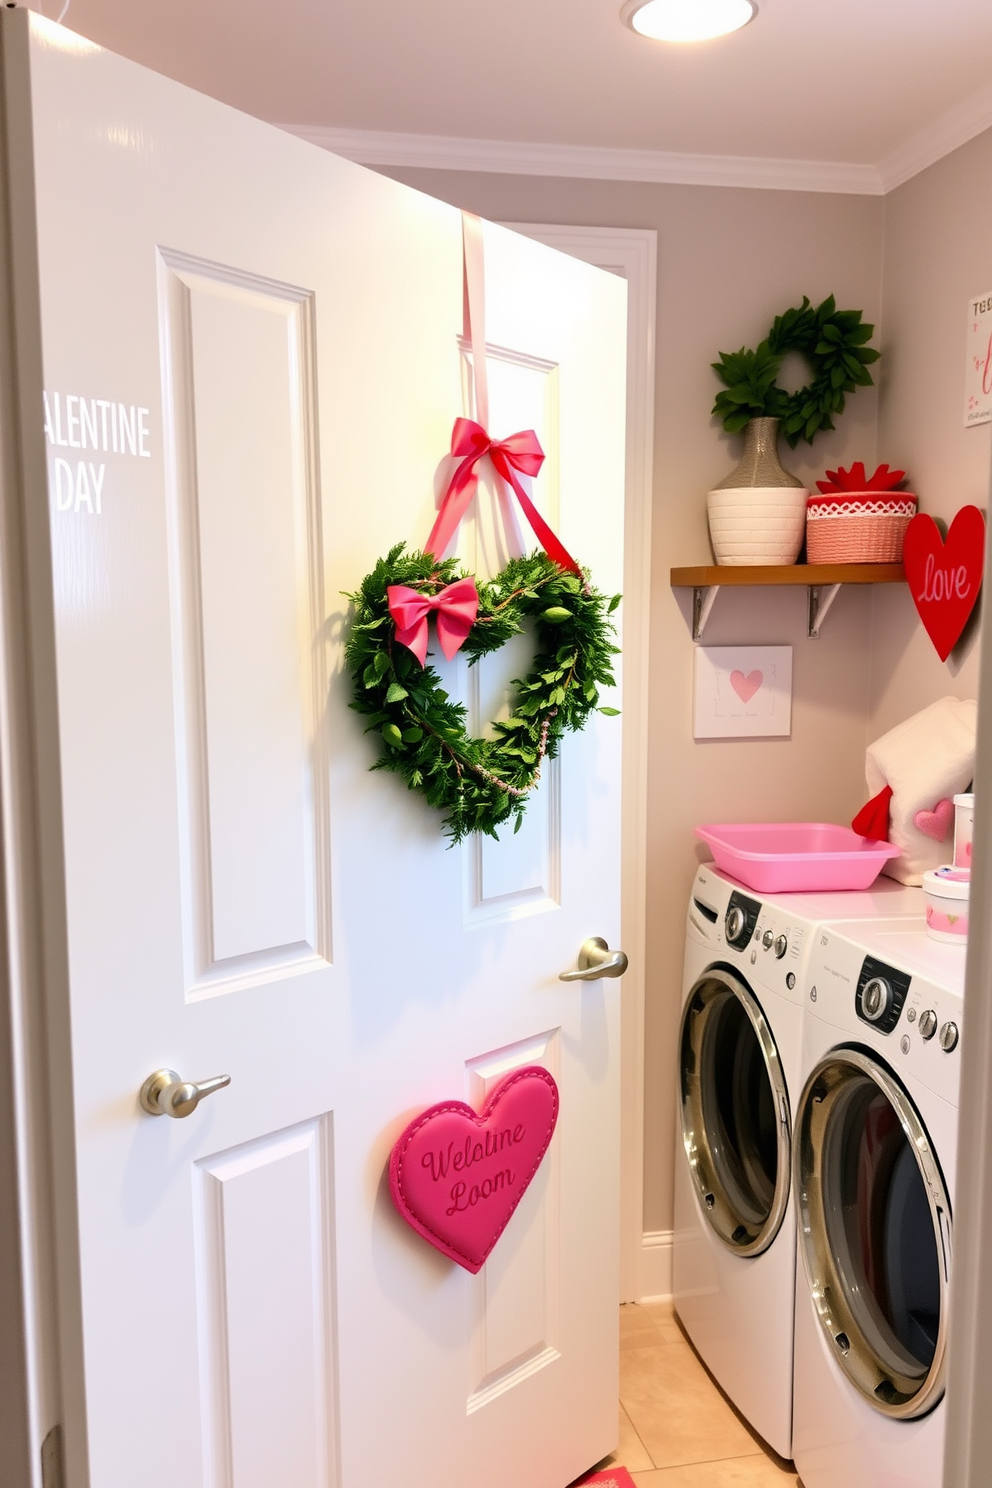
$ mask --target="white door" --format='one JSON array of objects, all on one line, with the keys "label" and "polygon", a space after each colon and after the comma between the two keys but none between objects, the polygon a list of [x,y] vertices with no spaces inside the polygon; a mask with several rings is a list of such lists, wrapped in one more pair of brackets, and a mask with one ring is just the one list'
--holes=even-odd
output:
[{"label": "white door", "polygon": [[[8,72],[30,72],[61,751],[75,1187],[59,1186],[62,1279],[78,1276],[78,1353],[72,1296],[63,1295],[65,1421],[69,1488],[133,1488],[138,1480],[235,1488],[560,1488],[615,1445],[618,982],[560,983],[588,935],[618,939],[620,719],[601,717],[566,742],[516,838],[447,849],[436,815],[392,777],[368,772],[376,752],[351,711],[342,660],[349,592],[397,540],[423,543],[434,512],[433,477],[465,398],[460,216],[447,206],[315,149],[19,12],[2,12]],[[604,591],[620,588],[624,433],[624,287],[617,279],[498,228],[485,227],[491,423],[495,435],[534,426],[548,455],[534,498]],[[477,1104],[509,1069],[544,1064],[560,1084],[562,1117],[547,1157],[504,1236],[476,1278],[432,1250],[393,1210],[385,1175],[391,1144],[417,1111],[448,1096]],[[165,1066],[189,1080],[232,1076],[186,1120],[152,1119],[136,1102],[144,1077]],[[511,646],[482,671],[474,694],[459,660],[444,673],[483,723],[527,658]],[[470,523],[461,540],[470,564],[500,563]]]}]

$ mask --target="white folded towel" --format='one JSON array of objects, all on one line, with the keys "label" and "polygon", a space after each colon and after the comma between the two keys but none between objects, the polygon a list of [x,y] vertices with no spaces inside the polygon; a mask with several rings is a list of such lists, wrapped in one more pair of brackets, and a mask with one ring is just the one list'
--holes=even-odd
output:
[{"label": "white folded towel", "polygon": [[923,873],[951,860],[954,816],[952,797],[966,790],[974,777],[977,702],[945,697],[904,721],[869,746],[866,755],[866,781],[873,797],[888,784],[893,793],[890,803],[889,840],[902,849],[900,857],[889,861],[884,871],[904,884],[920,885]]}]

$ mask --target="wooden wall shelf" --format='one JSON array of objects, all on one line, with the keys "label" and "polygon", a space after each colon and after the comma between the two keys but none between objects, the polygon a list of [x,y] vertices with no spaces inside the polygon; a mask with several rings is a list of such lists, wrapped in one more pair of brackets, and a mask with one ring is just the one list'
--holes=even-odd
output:
[{"label": "wooden wall shelf", "polygon": [[905,572],[902,564],[869,564],[854,564],[760,566],[713,565],[673,568],[671,572],[671,586],[693,588],[692,633],[694,641],[700,640],[720,587],[806,586],[808,599],[807,633],[810,638],[818,638],[820,626],[843,584],[886,584],[905,582]]}]

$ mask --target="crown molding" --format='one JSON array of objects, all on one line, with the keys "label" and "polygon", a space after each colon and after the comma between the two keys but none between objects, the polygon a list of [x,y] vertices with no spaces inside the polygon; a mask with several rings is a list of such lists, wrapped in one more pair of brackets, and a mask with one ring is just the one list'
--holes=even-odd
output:
[{"label": "crown molding", "polygon": [[992,126],[992,88],[991,84],[964,99],[882,159],[877,165],[764,157],[716,155],[545,144],[289,124],[277,126],[302,139],[363,165],[639,182],[883,196]]},{"label": "crown molding", "polygon": [[346,129],[324,126],[281,124],[284,131],[366,166],[398,166],[524,175],[851,194],[880,195],[883,189],[875,166],[848,163],[557,145]]},{"label": "crown molding", "polygon": [[878,169],[882,192],[886,194],[992,126],[992,84],[963,99],[925,129],[918,132],[879,162]]}]

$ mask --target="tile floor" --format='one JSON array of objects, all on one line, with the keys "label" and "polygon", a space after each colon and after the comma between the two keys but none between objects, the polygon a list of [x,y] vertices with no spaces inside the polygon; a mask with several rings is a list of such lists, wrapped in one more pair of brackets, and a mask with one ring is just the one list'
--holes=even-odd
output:
[{"label": "tile floor", "polygon": [[802,1488],[792,1466],[776,1457],[750,1429],[724,1397],[698,1359],[679,1326],[668,1303],[624,1305],[620,1310],[620,1446],[609,1462],[625,1465],[639,1488],[798,1488]]}]

